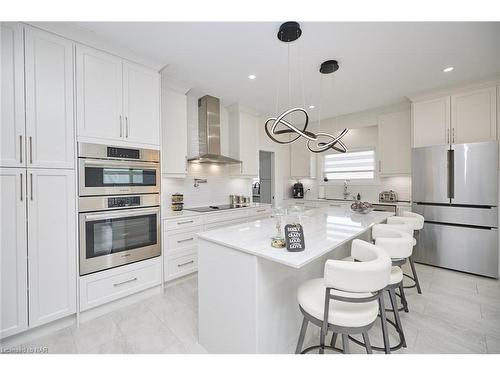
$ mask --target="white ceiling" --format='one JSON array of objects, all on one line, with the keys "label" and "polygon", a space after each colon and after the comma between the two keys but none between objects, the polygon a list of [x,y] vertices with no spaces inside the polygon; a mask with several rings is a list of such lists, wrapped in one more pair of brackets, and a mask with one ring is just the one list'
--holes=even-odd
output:
[{"label": "white ceiling", "polygon": [[[318,116],[320,104],[320,78],[322,78],[322,117],[328,117],[401,102],[407,95],[436,88],[491,76],[500,73],[500,23],[443,23],[353,23],[341,22],[321,23],[307,22],[301,24],[303,35],[297,42],[290,44],[292,71],[292,105],[317,105],[312,112],[313,118]],[[198,97],[208,93],[219,97],[227,104],[236,102],[264,113],[275,113],[276,89],[279,77],[281,110],[287,103],[287,46],[275,37],[281,22],[240,22],[236,23],[220,22],[207,23],[185,22],[181,23],[107,22],[79,22],[75,25],[93,31],[100,37],[128,48],[140,55],[168,65],[166,71],[169,77],[187,84],[194,89],[190,92]],[[323,76],[318,72],[319,65],[327,59],[338,59],[341,69],[333,75]],[[452,73],[443,73],[442,69],[450,65],[456,67]],[[304,84],[304,96],[300,85],[299,60]],[[252,81],[247,78],[250,73],[258,77]]]}]

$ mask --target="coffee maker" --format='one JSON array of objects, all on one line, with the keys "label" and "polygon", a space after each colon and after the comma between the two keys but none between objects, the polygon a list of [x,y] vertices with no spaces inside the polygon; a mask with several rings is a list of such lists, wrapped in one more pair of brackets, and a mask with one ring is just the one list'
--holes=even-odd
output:
[{"label": "coffee maker", "polygon": [[293,198],[297,199],[301,199],[304,198],[304,188],[302,183],[298,182],[294,184],[292,189],[293,197]]}]

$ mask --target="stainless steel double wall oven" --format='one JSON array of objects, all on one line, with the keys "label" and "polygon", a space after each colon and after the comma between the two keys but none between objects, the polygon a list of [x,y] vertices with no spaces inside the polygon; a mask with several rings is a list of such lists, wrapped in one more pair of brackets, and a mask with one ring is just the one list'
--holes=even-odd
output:
[{"label": "stainless steel double wall oven", "polygon": [[118,147],[96,144],[78,143],[79,184],[80,275],[84,275],[161,255],[160,228],[160,156],[158,150]]}]

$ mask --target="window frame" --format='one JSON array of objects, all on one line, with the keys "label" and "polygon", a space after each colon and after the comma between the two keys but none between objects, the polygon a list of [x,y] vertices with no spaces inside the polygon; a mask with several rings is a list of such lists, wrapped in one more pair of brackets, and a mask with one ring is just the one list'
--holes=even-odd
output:
[{"label": "window frame", "polygon": [[[374,175],[373,179],[349,179],[349,185],[380,185],[379,172],[377,167],[378,161],[377,147],[373,146],[371,147],[366,147],[349,149],[348,153],[352,152],[373,151],[374,153]],[[336,152],[328,152],[321,155],[319,168],[321,173],[321,178],[318,184],[323,186],[334,185],[343,185],[345,180],[343,179],[330,179],[325,182],[324,179],[325,178],[324,163],[325,156],[333,154],[336,154]]]}]

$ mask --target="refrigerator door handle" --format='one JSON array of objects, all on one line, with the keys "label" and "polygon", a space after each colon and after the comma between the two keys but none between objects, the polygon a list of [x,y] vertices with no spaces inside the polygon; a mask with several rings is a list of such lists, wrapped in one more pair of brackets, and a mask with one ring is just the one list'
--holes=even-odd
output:
[{"label": "refrigerator door handle", "polygon": [[448,182],[447,187],[448,198],[453,199],[454,197],[454,150],[448,150],[447,154],[448,174],[447,178]]}]

